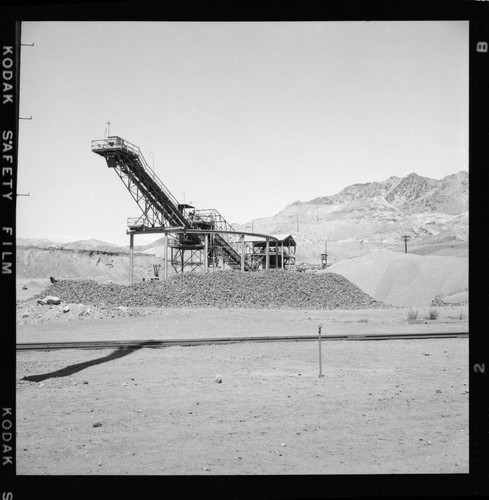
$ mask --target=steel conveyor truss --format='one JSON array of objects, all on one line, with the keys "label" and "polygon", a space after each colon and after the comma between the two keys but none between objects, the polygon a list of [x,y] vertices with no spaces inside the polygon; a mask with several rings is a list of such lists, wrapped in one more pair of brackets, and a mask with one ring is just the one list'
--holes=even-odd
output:
[{"label": "steel conveyor truss", "polygon": [[[231,234],[213,234],[213,250],[219,252],[224,261],[231,267],[237,269],[241,268],[242,253],[239,249],[239,234],[232,234],[232,228],[216,210],[196,210],[189,215],[183,208],[147,163],[138,147],[117,136],[110,136],[103,140],[93,140],[91,146],[93,152],[105,158],[108,167],[113,168],[141,210],[142,215],[133,221],[130,230],[142,231],[146,228],[158,228],[195,229],[218,231],[230,231]],[[192,233],[178,232],[178,239],[183,249],[188,247],[203,248],[203,235]],[[244,269],[249,271],[254,270],[255,266],[245,258]]]}]

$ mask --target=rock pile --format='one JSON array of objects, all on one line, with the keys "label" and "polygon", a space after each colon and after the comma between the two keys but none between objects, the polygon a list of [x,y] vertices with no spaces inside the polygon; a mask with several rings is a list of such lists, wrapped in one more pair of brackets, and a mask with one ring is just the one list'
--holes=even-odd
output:
[{"label": "rock pile", "polygon": [[61,303],[61,299],[57,297],[48,295],[47,297],[41,299],[40,297],[37,301],[38,304],[43,305],[58,305]]},{"label": "rock pile", "polygon": [[382,303],[375,300],[342,276],[333,273],[317,274],[286,272],[279,270],[271,270],[262,272],[248,273],[225,271],[205,274],[201,273],[191,273],[176,275],[165,280],[140,282],[132,285],[108,284],[101,284],[91,280],[61,280],[53,284],[44,292],[34,298],[42,298],[48,295],[56,295],[66,303],[79,303],[112,307],[166,307],[170,308],[187,307],[252,308],[345,309],[357,309],[383,307]]}]

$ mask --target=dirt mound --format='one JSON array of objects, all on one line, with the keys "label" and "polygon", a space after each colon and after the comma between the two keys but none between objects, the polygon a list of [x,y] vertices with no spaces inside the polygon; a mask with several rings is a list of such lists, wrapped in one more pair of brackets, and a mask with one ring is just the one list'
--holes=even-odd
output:
[{"label": "dirt mound", "polygon": [[459,257],[463,257],[468,258],[468,242],[452,242],[454,243],[437,244],[429,245],[415,248],[411,247],[409,250],[409,254],[423,255],[440,256]]},{"label": "dirt mound", "polygon": [[332,273],[321,275],[270,270],[256,273],[244,273],[232,271],[225,271],[206,274],[200,273],[177,275],[162,281],[144,281],[133,285],[101,284],[91,280],[61,280],[33,298],[43,298],[49,295],[58,296],[64,303],[79,303],[97,305],[135,307],[162,307],[275,308],[326,309],[358,309],[384,306],[362,291],[355,285],[342,276]]},{"label": "dirt mound", "polygon": [[448,304],[455,304],[455,305],[468,303],[468,291],[466,291],[462,292],[456,293],[446,297],[443,297],[443,301]]},{"label": "dirt mound", "polygon": [[407,254],[385,250],[379,250],[368,255],[340,262],[331,266],[328,270],[339,274],[345,277],[375,299],[391,305],[400,306],[429,306],[436,296],[447,296],[466,291],[468,287],[468,259],[461,257],[455,257]]},{"label": "dirt mound", "polygon": [[[124,251],[79,250],[71,248],[42,248],[25,246],[17,248],[16,267],[18,277],[24,279],[46,278],[52,275],[58,279],[89,278],[105,278],[125,282],[129,277],[129,254]],[[134,253],[134,279],[149,278],[153,276],[153,264],[163,264],[163,260],[156,256],[139,253]]]}]

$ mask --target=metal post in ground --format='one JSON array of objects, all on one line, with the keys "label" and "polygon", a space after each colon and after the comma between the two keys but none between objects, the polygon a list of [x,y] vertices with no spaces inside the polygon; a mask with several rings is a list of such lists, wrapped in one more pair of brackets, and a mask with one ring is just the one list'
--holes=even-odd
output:
[{"label": "metal post in ground", "polygon": [[205,234],[204,239],[204,272],[208,273],[207,272],[208,270],[208,259],[209,239],[209,235],[207,234]]},{"label": "metal post in ground", "polygon": [[267,236],[266,241],[265,253],[266,255],[266,262],[265,269],[268,270],[269,270],[270,260],[269,243],[269,239]]},{"label": "metal post in ground", "polygon": [[403,237],[402,237],[404,241],[405,249],[405,253],[407,253],[407,243],[410,238],[410,236],[408,235],[403,235]]},{"label": "metal post in ground", "polygon": [[168,233],[165,232],[164,235],[164,278],[166,279],[168,276]]},{"label": "metal post in ground", "polygon": [[240,237],[241,241],[241,271],[244,272],[245,270],[245,237],[243,233]]},{"label": "metal post in ground", "polygon": [[130,248],[129,277],[129,284],[132,285],[133,283],[133,262],[134,242],[134,234],[132,231],[130,234]]},{"label": "metal post in ground", "polygon": [[321,337],[321,333],[322,325],[319,325],[318,330],[318,336],[319,356],[319,378],[323,377],[324,376],[322,373],[322,355],[321,346],[322,342]]}]

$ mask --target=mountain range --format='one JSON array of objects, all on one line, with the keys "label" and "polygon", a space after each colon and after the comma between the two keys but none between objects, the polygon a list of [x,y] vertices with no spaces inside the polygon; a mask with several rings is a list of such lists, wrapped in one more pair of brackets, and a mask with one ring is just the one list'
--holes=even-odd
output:
[{"label": "mountain range", "polygon": [[[453,246],[468,245],[468,172],[461,171],[438,180],[412,173],[404,177],[390,177],[384,181],[349,185],[335,195],[318,197],[309,201],[295,201],[273,216],[253,220],[243,224],[232,224],[238,230],[269,234],[291,234],[297,242],[297,263],[319,264],[321,253],[328,253],[328,264],[348,258],[357,257],[379,249],[405,251],[404,236],[408,236],[410,250],[426,254],[426,247],[441,244]],[[44,239],[17,239],[17,246],[81,251],[127,253],[129,248],[97,240],[81,240],[63,244]],[[136,251],[162,257],[163,237],[150,244],[135,246]]]},{"label": "mountain range", "polygon": [[366,202],[374,202],[387,209],[398,210],[408,213],[430,212],[434,211],[454,215],[468,209],[468,172],[461,171],[456,174],[449,175],[439,180],[423,177],[413,173],[403,178],[391,177],[382,182],[374,182],[362,184],[354,184],[345,188],[337,195],[316,198],[304,204],[333,205],[342,205],[342,210],[346,211],[360,206]]},{"label": "mountain range", "polygon": [[404,250],[404,236],[408,236],[409,246],[416,247],[437,244],[454,244],[468,242],[468,172],[461,171],[438,180],[412,173],[404,177],[390,177],[384,181],[350,185],[335,195],[319,197],[306,202],[296,201],[274,216],[254,220],[242,225],[234,225],[235,229],[271,234],[289,233],[297,240],[297,262],[319,262],[320,254],[326,251],[329,263],[366,254],[377,249]]}]

